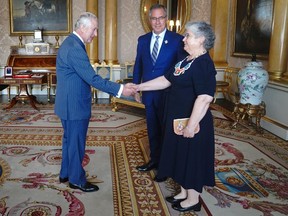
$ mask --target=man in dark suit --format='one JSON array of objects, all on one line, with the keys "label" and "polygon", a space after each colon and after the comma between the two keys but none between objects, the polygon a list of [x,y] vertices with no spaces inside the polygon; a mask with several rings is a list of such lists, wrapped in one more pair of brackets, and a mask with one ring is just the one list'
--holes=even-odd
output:
[{"label": "man in dark suit", "polygon": [[[153,30],[145,35],[140,36],[138,40],[137,51],[133,74],[133,83],[139,84],[163,75],[167,71],[176,64],[177,59],[185,53],[183,46],[183,36],[166,29],[167,19],[167,11],[164,5],[155,4],[149,10],[150,23]],[[142,101],[145,105],[147,126],[150,151],[150,161],[146,164],[136,167],[140,171],[148,171],[157,168],[161,150],[161,125],[163,109],[163,98],[164,90],[143,92],[142,97]],[[160,179],[156,176],[154,180],[160,182],[167,179]],[[135,99],[140,102],[139,94],[135,94]],[[154,45],[156,41],[156,45]]]},{"label": "man in dark suit", "polygon": [[59,179],[61,183],[69,181],[69,186],[74,189],[79,189],[85,192],[90,192],[97,191],[99,188],[87,181],[85,171],[82,166],[82,162],[85,154],[86,138],[88,128],[89,120],[91,116],[91,86],[118,97],[122,94],[125,96],[129,96],[135,93],[134,84],[130,83],[123,86],[117,83],[105,80],[96,74],[91,65],[85,49],[85,43],[90,43],[97,34],[98,26],[98,21],[96,15],[85,11],[78,19],[75,25],[74,32],[65,39],[58,51],[56,63],[57,87],[57,92],[55,102],[55,113],[61,120],[64,132],[62,142],[62,161]]}]

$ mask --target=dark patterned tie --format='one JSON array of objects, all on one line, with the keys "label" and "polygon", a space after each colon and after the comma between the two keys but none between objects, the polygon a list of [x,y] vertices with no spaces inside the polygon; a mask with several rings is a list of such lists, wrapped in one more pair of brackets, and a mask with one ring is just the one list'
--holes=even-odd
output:
[{"label": "dark patterned tie", "polygon": [[159,45],[158,40],[160,36],[157,35],[156,38],[153,48],[151,58],[152,56],[153,66],[155,64],[157,57],[158,49]]}]

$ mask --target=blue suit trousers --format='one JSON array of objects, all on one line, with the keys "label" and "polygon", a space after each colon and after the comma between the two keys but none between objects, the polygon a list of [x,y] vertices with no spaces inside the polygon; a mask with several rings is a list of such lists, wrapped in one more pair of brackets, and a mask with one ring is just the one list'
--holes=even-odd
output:
[{"label": "blue suit trousers", "polygon": [[149,141],[150,154],[150,158],[154,163],[158,163],[160,158],[162,142],[162,136],[161,138],[162,130],[162,124],[161,126],[162,118],[160,111],[164,112],[162,111],[164,110],[159,110],[159,107],[154,104],[148,104],[150,105],[145,105],[147,127],[147,129]]},{"label": "blue suit trousers", "polygon": [[82,185],[86,183],[86,174],[82,164],[84,157],[85,153],[86,141],[87,132],[89,123],[89,119],[79,120],[65,120],[61,120],[64,131],[62,141],[62,161],[60,173],[60,177],[63,178],[69,177],[69,182],[73,184]]}]

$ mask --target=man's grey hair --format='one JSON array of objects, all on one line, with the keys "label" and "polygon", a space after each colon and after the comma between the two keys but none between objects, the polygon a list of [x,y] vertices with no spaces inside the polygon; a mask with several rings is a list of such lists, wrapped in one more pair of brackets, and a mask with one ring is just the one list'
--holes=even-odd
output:
[{"label": "man's grey hair", "polygon": [[211,25],[203,21],[197,22],[193,22],[189,21],[185,26],[186,30],[188,30],[192,32],[195,36],[197,38],[203,36],[204,36],[205,40],[203,45],[204,47],[207,51],[213,48],[216,37]]},{"label": "man's grey hair", "polygon": [[151,6],[149,10],[149,17],[151,17],[152,11],[152,10],[159,9],[163,9],[166,17],[167,15],[167,10],[165,6],[161,4],[155,4]]},{"label": "man's grey hair", "polygon": [[96,14],[95,16],[93,13],[89,12],[85,12],[81,14],[77,20],[75,24],[74,29],[75,30],[79,29],[82,24],[85,27],[90,25],[91,24],[91,20],[95,19],[97,20]]}]

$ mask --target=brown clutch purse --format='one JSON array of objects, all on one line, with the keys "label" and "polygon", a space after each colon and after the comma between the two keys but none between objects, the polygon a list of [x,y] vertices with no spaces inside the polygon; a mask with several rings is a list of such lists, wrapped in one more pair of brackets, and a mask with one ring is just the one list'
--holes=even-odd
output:
[{"label": "brown clutch purse", "polygon": [[[189,118],[180,118],[178,119],[174,119],[173,121],[173,125],[174,133],[178,135],[182,135],[181,132],[187,125],[189,120]],[[198,126],[195,130],[195,134],[199,132],[200,128]]]}]

